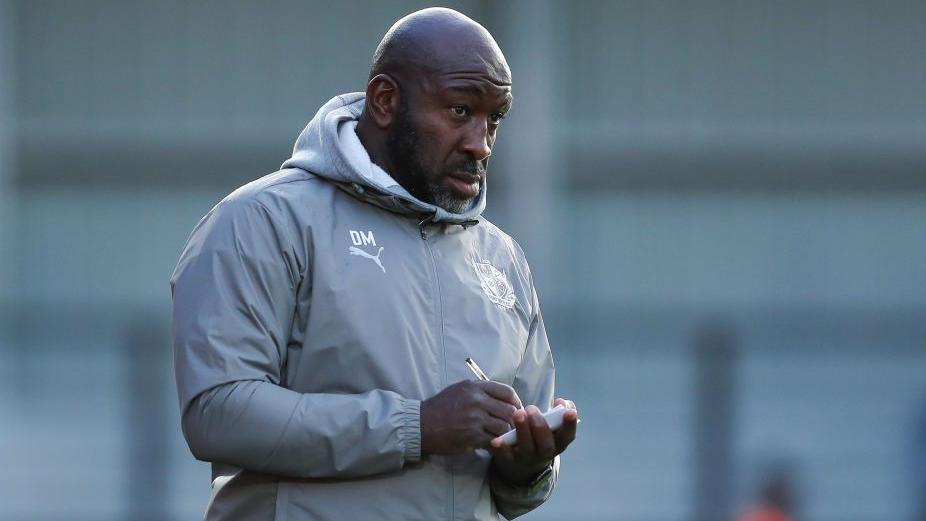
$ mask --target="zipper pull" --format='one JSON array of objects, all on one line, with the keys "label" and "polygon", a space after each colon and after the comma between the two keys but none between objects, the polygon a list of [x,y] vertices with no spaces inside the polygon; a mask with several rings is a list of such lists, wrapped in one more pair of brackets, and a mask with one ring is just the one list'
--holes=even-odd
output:
[{"label": "zipper pull", "polygon": [[430,217],[426,217],[421,221],[419,222],[419,226],[420,234],[421,238],[426,241],[428,237],[427,238],[426,226],[431,217],[429,216]]}]

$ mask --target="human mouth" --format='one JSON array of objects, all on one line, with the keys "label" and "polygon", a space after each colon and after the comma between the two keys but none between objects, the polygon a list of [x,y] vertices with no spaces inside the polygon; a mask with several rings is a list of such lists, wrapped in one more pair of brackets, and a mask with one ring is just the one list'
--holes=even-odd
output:
[{"label": "human mouth", "polygon": [[447,177],[447,182],[452,190],[463,198],[470,199],[477,196],[480,188],[481,176],[465,172],[454,172]]}]

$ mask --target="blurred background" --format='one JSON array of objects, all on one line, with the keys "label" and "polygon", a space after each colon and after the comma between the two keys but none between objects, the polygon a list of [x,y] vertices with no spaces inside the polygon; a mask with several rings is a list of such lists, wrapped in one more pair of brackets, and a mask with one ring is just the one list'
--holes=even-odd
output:
[{"label": "blurred background", "polygon": [[[926,521],[926,3],[917,1],[635,2],[448,2],[492,30],[512,66],[516,102],[493,155],[487,216],[521,242],[532,264],[558,366],[559,394],[575,399],[584,418],[579,439],[565,457],[555,496],[526,520],[719,521],[746,519],[757,505],[775,506],[796,521]],[[424,2],[160,2],[0,0],[0,520],[185,520],[201,518],[211,488],[209,467],[190,456],[180,433],[171,359],[168,279],[187,236],[200,217],[233,188],[277,169],[316,108],[336,94],[364,89],[371,53],[389,25]]]}]

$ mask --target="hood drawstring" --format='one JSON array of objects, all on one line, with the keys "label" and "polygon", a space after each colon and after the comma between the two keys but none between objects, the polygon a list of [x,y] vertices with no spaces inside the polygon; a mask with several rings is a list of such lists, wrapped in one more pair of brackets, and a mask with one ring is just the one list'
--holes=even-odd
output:
[{"label": "hood drawstring", "polygon": [[420,232],[421,237],[423,240],[427,240],[427,236],[426,227],[434,218],[434,214],[429,214],[424,217],[418,224]]}]

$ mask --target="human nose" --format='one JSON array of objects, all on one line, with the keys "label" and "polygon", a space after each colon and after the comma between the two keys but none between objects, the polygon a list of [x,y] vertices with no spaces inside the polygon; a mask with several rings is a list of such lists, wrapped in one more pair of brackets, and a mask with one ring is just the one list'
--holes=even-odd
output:
[{"label": "human nose", "polygon": [[472,155],[478,162],[487,158],[491,155],[491,147],[487,120],[475,119],[473,124],[468,129],[462,145],[465,153]]}]

